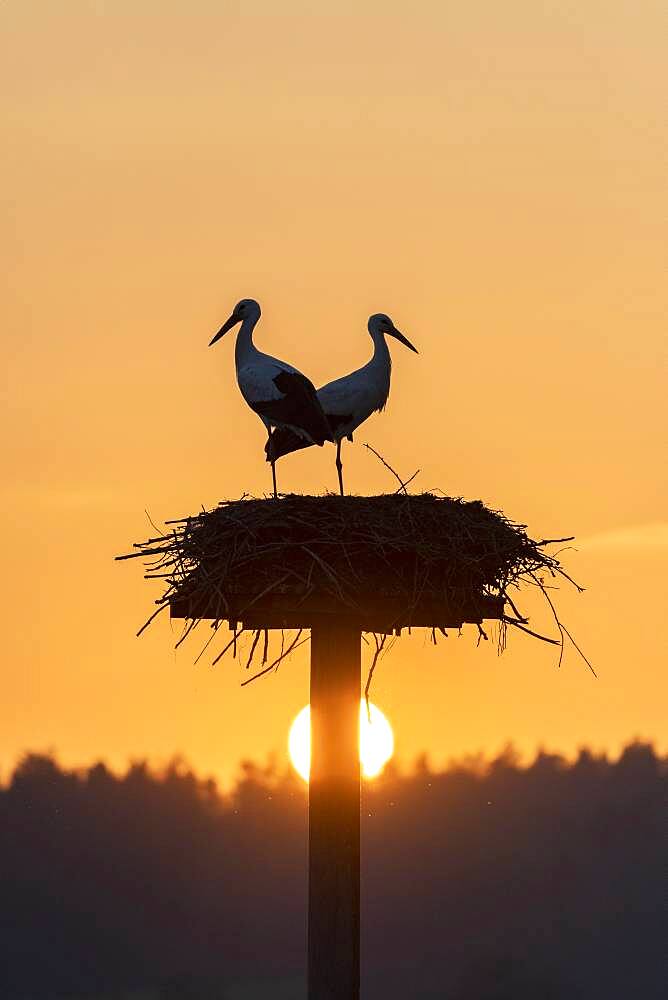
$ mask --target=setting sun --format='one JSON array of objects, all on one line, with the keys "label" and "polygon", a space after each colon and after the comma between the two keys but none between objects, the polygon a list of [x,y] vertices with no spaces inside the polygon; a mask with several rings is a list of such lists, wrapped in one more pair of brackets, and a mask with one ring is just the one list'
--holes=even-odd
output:
[{"label": "setting sun", "polygon": [[[376,777],[394,753],[394,740],[392,728],[386,717],[372,702],[367,713],[365,699],[360,700],[360,758],[363,776],[367,778]],[[295,769],[304,780],[308,782],[310,769],[310,706],[306,705],[296,716],[290,729],[288,743],[290,758]]]}]

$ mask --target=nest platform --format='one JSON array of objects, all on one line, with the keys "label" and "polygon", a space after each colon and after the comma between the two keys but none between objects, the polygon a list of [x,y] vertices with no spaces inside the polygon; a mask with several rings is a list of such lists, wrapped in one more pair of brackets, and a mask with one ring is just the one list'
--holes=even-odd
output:
[{"label": "nest platform", "polygon": [[389,634],[411,626],[444,629],[493,619],[512,624],[523,623],[507,591],[524,578],[541,571],[563,572],[556,558],[544,550],[550,540],[533,541],[522,526],[478,502],[431,494],[396,493],[369,497],[282,495],[276,499],[245,498],[220,503],[216,508],[167,523],[167,533],[135,545],[135,551],[124,558],[141,557],[147,561],[146,577],[160,579],[165,586],[158,610],[167,605],[174,619],[228,621],[233,629],[307,628],[323,616],[346,617],[363,631]]}]

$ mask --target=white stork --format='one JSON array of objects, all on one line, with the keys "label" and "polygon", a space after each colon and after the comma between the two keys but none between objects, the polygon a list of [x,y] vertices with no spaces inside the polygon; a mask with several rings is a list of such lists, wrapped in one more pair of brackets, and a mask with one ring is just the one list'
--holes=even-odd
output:
[{"label": "white stork", "polygon": [[[236,374],[239,388],[246,402],[260,417],[268,432],[270,442],[273,436],[272,427],[291,434],[300,446],[323,445],[325,440],[334,440],[312,382],[291,365],[258,351],[253,343],[252,334],[262,312],[259,305],[254,299],[243,299],[238,302],[229,318],[210,342],[210,347],[237,324],[241,324],[236,340],[235,353]],[[269,457],[272,467],[274,497],[277,497],[275,459]]]},{"label": "white stork", "polygon": [[[392,336],[417,354],[417,350],[395,326],[388,315],[380,313],[371,316],[368,321],[368,330],[374,345],[374,354],[365,366],[320,388],[316,394],[325,414],[337,447],[336,462],[340,491],[343,496],[343,484],[341,454],[341,444],[344,437],[353,442],[353,432],[375,411],[383,411],[389,395],[391,372],[391,355],[385,337]],[[288,429],[281,428],[270,437],[265,447],[267,460],[273,464],[282,456],[310,445]]]}]

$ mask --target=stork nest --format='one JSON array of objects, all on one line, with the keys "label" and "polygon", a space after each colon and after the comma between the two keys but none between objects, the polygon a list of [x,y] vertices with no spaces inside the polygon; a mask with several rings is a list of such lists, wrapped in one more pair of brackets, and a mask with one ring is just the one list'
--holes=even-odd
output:
[{"label": "stork nest", "polygon": [[406,491],[370,497],[282,495],[277,499],[244,498],[222,502],[214,509],[168,523],[169,532],[134,545],[135,551],[119,558],[140,557],[147,561],[147,579],[160,579],[166,587],[149,622],[164,608],[186,601],[194,609],[192,619],[232,620],[235,629],[240,594],[250,598],[252,603],[271,594],[291,598],[298,604],[315,595],[331,600],[338,608],[363,609],[370,600],[398,598],[405,609],[404,622],[410,622],[410,610],[426,600],[449,607],[476,607],[489,598],[499,598],[500,615],[492,615],[501,621],[500,644],[504,645],[507,624],[546,640],[527,627],[527,622],[508,592],[526,579],[541,587],[559,625],[562,649],[565,632],[539,574],[562,576],[574,583],[547,547],[571,538],[532,540],[524,527],[481,503],[427,493],[409,495]]}]

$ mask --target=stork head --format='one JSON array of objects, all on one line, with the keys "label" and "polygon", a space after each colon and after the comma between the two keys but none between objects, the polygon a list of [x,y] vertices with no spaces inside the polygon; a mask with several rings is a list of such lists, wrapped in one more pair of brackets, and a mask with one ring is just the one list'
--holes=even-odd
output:
[{"label": "stork head", "polygon": [[411,343],[395,326],[393,322],[389,316],[382,313],[371,315],[368,322],[368,330],[372,337],[380,334],[393,337],[398,340],[412,351],[418,353],[417,349]]},{"label": "stork head", "polygon": [[235,326],[245,320],[252,320],[255,324],[261,315],[260,305],[253,299],[241,299],[235,306],[230,316],[210,342],[209,347],[217,341],[226,333]]}]

